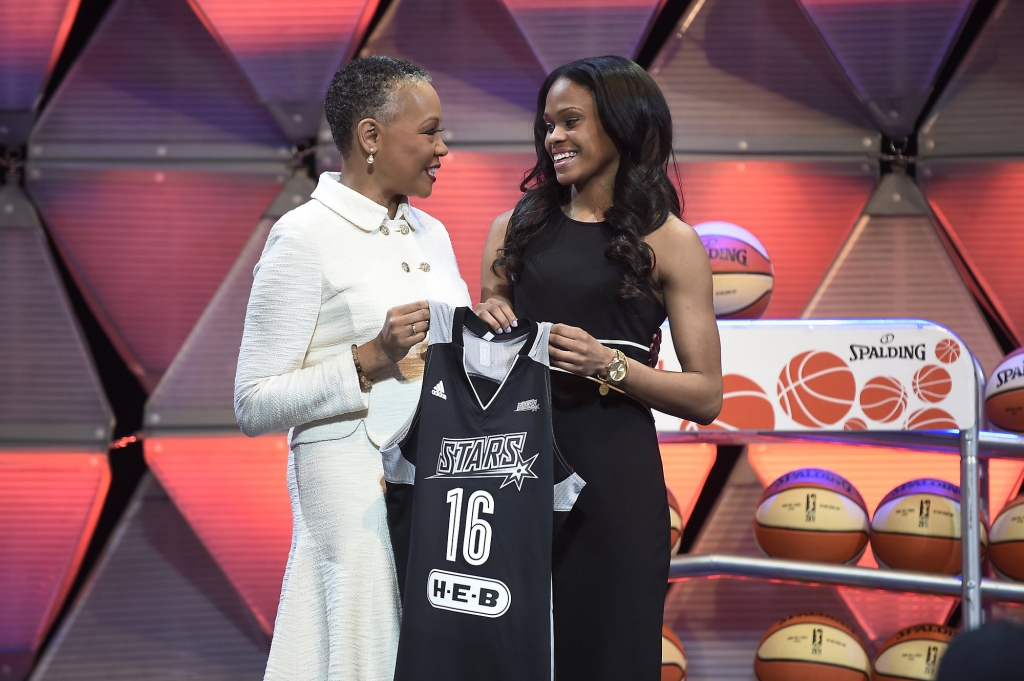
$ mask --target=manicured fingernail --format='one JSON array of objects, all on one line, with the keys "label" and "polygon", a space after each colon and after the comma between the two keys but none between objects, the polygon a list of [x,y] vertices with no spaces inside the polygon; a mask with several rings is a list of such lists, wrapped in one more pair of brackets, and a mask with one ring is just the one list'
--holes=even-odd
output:
[{"label": "manicured fingernail", "polygon": [[510,325],[509,327],[505,329],[505,331],[510,333],[512,329],[512,328]]},{"label": "manicured fingernail", "polygon": [[513,320],[512,325],[512,327],[517,327],[518,323],[517,324],[517,320]]},{"label": "manicured fingernail", "polygon": [[498,330],[497,328],[496,334],[500,334],[504,332],[503,331],[500,327]]}]

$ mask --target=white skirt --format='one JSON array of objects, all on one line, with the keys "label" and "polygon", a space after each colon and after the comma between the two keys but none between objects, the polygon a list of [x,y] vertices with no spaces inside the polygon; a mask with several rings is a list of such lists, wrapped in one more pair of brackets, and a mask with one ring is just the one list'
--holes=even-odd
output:
[{"label": "white skirt", "polygon": [[396,573],[387,522],[380,454],[361,426],[345,439],[295,445],[289,455],[287,476],[293,515],[293,537],[264,681],[391,681],[394,673],[401,613]]}]

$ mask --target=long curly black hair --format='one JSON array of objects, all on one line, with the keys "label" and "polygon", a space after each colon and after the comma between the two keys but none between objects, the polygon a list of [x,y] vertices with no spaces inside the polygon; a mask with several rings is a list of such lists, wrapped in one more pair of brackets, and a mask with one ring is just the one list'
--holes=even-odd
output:
[{"label": "long curly black hair", "polygon": [[672,125],[670,111],[662,93],[651,77],[634,62],[619,56],[603,56],[578,60],[559,67],[545,79],[538,96],[534,132],[537,161],[519,187],[524,193],[510,219],[503,246],[491,268],[496,274],[501,267],[512,284],[519,279],[523,269],[523,253],[527,245],[571,198],[571,186],[560,185],[557,181],[552,158],[545,146],[546,126],[543,115],[548,92],[556,81],[565,78],[588,90],[594,98],[598,117],[621,157],[614,183],[612,205],[603,215],[615,235],[605,251],[606,257],[620,266],[622,275],[616,295],[623,300],[643,296],[642,284],[648,280],[654,265],[654,254],[642,238],[664,224],[670,214],[680,217],[682,210],[681,198],[667,175],[672,154]]}]

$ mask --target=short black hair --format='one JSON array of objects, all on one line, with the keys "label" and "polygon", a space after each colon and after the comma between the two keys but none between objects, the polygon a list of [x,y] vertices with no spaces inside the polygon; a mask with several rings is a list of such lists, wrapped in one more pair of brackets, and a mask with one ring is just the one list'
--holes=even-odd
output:
[{"label": "short black hair", "polygon": [[336,146],[343,155],[347,155],[351,148],[355,124],[366,118],[373,118],[386,126],[398,112],[395,94],[401,85],[418,81],[430,82],[430,76],[425,70],[411,62],[383,55],[373,55],[355,59],[344,66],[335,74],[326,94],[325,112]]}]

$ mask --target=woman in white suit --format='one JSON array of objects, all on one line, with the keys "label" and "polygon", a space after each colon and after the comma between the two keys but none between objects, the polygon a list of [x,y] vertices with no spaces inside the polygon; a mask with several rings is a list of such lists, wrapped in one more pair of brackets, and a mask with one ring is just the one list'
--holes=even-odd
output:
[{"label": "woman in white suit", "polygon": [[407,418],[417,402],[423,367],[421,352],[430,322],[426,298],[441,300],[457,306],[471,304],[447,232],[439,221],[408,205],[407,196],[429,197],[441,159],[448,151],[440,136],[441,106],[426,72],[407,61],[376,56],[354,60],[337,73],[326,96],[326,114],[345,164],[342,173],[323,173],[310,201],[285,215],[273,228],[255,272],[236,375],[235,408],[240,429],[249,436],[290,429],[288,479],[294,522],[293,536],[266,674],[266,680],[391,681],[398,640],[400,604],[383,494],[383,472],[378,448]]}]

